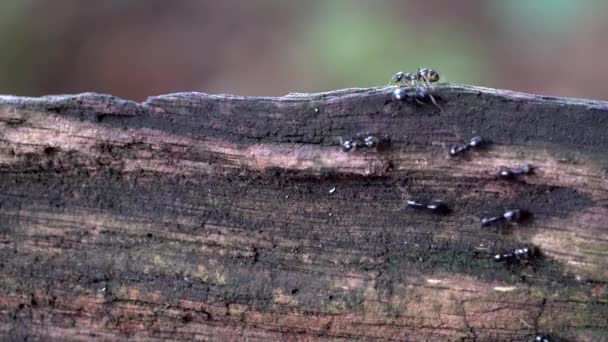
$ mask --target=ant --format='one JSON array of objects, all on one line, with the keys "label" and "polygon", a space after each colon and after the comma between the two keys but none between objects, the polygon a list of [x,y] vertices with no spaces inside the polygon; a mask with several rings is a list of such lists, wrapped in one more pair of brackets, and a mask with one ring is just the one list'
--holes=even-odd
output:
[{"label": "ant", "polygon": [[340,144],[343,152],[348,152],[355,149],[360,148],[369,148],[371,149],[379,147],[382,142],[382,139],[374,135],[367,135],[363,137],[355,137],[350,139],[344,140],[340,137]]},{"label": "ant", "polygon": [[446,112],[437,102],[434,96],[432,95],[431,88],[427,86],[417,86],[416,88],[410,89],[405,88],[401,87],[396,89],[393,93],[393,99],[399,101],[404,101],[408,98],[410,98],[418,104],[423,105],[430,100],[434,106],[438,108],[442,114]]},{"label": "ant", "polygon": [[485,142],[482,137],[478,136],[476,136],[471,138],[469,142],[465,145],[463,146],[459,146],[455,145],[450,148],[450,156],[457,156],[472,148],[476,148],[485,143]]},{"label": "ant", "polygon": [[418,86],[413,89],[413,93],[409,93],[406,89],[402,88],[396,89],[393,93],[393,99],[403,101],[408,97],[413,99],[417,103],[421,105],[430,100],[443,114],[446,111],[440,106],[438,104],[433,95],[431,94],[430,85],[432,83],[438,82],[440,79],[439,73],[433,69],[425,68],[419,68],[416,73],[410,73],[398,72],[394,75],[388,85],[401,85],[408,82],[413,86],[418,82],[423,82],[426,86]]},{"label": "ant", "polygon": [[531,247],[523,246],[523,247],[512,249],[508,251],[494,255],[493,259],[497,262],[501,262],[512,263],[518,261],[526,261],[532,258],[537,255],[536,247]]},{"label": "ant", "polygon": [[450,212],[449,207],[444,202],[439,200],[435,200],[429,203],[422,203],[412,200],[407,200],[407,205],[412,208],[419,209],[428,210],[428,211],[440,214],[446,214]]},{"label": "ant", "polygon": [[536,335],[533,341],[534,342],[551,342],[551,339],[549,335]]},{"label": "ant", "polygon": [[501,168],[499,172],[498,171],[498,176],[504,179],[512,179],[520,175],[527,175],[532,174],[533,170],[531,165],[527,164],[523,164],[523,165],[517,167],[511,168],[507,168],[505,167]]},{"label": "ant", "polygon": [[488,226],[495,223],[504,221],[505,222],[512,222],[516,223],[521,221],[525,216],[525,212],[519,209],[512,209],[514,210],[509,210],[505,212],[499,216],[488,218],[482,218],[481,222],[482,226]]},{"label": "ant", "polygon": [[398,72],[394,75],[389,84],[401,84],[409,81],[413,86],[415,82],[423,82],[427,84],[438,82],[440,78],[439,73],[432,69],[426,68],[419,68],[417,72],[413,74],[411,73]]}]

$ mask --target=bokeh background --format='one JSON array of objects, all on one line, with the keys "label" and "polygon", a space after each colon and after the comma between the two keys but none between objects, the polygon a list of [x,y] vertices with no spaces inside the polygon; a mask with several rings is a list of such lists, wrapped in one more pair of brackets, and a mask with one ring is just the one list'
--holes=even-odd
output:
[{"label": "bokeh background", "polygon": [[548,0],[415,0],[405,1],[383,0],[318,0],[298,1],[276,0],[191,0],[187,1],[147,0],[1,0],[0,5],[0,93],[33,96],[91,91],[107,93],[135,100],[142,100],[151,95],[182,91],[272,96],[295,92],[312,92],[351,87],[365,87],[385,84],[397,70],[412,71],[421,66],[434,67],[449,83],[466,83],[549,95],[594,98],[608,100],[608,1]]}]

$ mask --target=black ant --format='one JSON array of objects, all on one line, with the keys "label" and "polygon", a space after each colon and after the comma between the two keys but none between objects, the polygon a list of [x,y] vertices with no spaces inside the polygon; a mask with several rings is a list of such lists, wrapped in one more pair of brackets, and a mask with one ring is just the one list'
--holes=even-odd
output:
[{"label": "black ant", "polygon": [[511,222],[515,223],[519,222],[526,216],[526,212],[519,209],[512,209],[514,210],[509,210],[499,216],[488,218],[482,218],[481,222],[482,226],[488,226],[492,224],[499,222]]},{"label": "black ant", "polygon": [[430,87],[420,86],[410,89],[401,87],[396,89],[393,93],[393,99],[399,101],[404,101],[409,98],[416,102],[417,104],[424,105],[429,101],[441,111],[441,113],[445,113],[445,111],[437,102],[435,98],[432,94]]},{"label": "black ant", "polygon": [[348,152],[354,150],[358,148],[371,148],[369,149],[377,148],[383,143],[382,139],[376,136],[372,135],[367,135],[362,137],[355,137],[350,139],[344,140],[340,137],[340,144],[343,152]]},{"label": "black ant", "polygon": [[394,75],[389,84],[401,84],[405,82],[410,82],[413,86],[415,82],[423,82],[427,84],[437,82],[439,81],[440,77],[438,73],[435,70],[427,68],[419,68],[417,72],[413,74],[411,73],[398,72]]},{"label": "black ant", "polygon": [[498,176],[505,179],[512,179],[520,175],[527,175],[532,174],[533,170],[532,168],[533,167],[528,164],[524,164],[522,165],[517,167],[511,168],[507,168],[505,167],[501,168],[499,172],[498,171]]},{"label": "black ant", "polygon": [[472,148],[475,148],[480,146],[486,142],[480,136],[476,136],[472,138],[471,138],[469,142],[465,145],[463,146],[459,146],[455,145],[450,148],[450,152],[449,152],[451,156],[457,156]]},{"label": "black ant", "polygon": [[494,255],[493,259],[497,262],[501,262],[512,263],[518,261],[525,261],[529,260],[537,255],[537,251],[535,247],[522,246],[524,247],[512,249],[508,251]]},{"label": "black ant", "polygon": [[407,200],[407,205],[412,208],[419,209],[428,210],[428,211],[440,214],[446,214],[450,212],[450,210],[448,206],[444,202],[437,200],[433,201],[429,203],[422,203],[412,200]]},{"label": "black ant", "polygon": [[551,339],[549,335],[536,335],[533,341],[534,342],[551,342]]}]

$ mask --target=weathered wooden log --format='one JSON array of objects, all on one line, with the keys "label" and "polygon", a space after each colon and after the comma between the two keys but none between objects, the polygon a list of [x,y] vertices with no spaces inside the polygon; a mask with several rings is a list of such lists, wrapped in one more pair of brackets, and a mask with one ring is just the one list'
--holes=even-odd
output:
[{"label": "weathered wooden log", "polygon": [[[379,339],[417,341],[529,341],[538,332],[566,341],[608,341],[608,102],[545,97],[477,87],[438,85],[433,92],[444,113],[433,105],[393,99],[392,88],[351,89],[321,94],[294,94],[275,99],[184,93],[152,97],[142,104],[93,93],[35,98],[0,96],[0,334],[9,340],[168,339],[250,340],[335,339]],[[373,134],[391,142],[382,148],[341,151],[338,141],[361,134]],[[529,213],[525,222],[481,226],[481,218],[495,216],[515,207]],[[539,253],[527,261],[494,262],[494,254],[521,246],[535,247]],[[439,198],[451,208],[446,215],[407,207],[407,199],[426,203]],[[534,173],[503,180],[497,174],[501,166],[514,167],[525,163],[532,164]],[[451,145],[462,145],[477,134],[490,142],[480,148],[472,148],[455,157],[448,156]]]}]

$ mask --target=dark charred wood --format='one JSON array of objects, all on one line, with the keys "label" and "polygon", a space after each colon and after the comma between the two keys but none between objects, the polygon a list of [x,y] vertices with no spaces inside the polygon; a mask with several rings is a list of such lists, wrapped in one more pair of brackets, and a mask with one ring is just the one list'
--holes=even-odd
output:
[{"label": "dark charred wood", "polygon": [[[606,341],[608,331],[608,102],[545,97],[477,87],[438,85],[432,93],[442,108],[392,100],[393,88],[350,89],[322,94],[292,94],[278,99],[183,93],[152,97],[141,104],[94,93],[36,98],[0,96],[0,336],[10,340],[166,339],[251,340],[319,339],[324,340],[382,339],[416,341],[526,341],[541,333],[567,341]],[[368,134],[390,138],[390,147],[342,152],[339,138]],[[480,219],[517,207],[531,214],[525,222],[481,228]],[[539,253],[527,263],[495,263],[494,254],[524,245],[534,247]],[[440,198],[451,207],[448,216],[406,209],[410,197],[427,203]],[[496,169],[532,164],[535,173],[517,179],[497,180]],[[449,154],[450,146],[461,145],[477,134],[489,143],[453,158]]]}]

